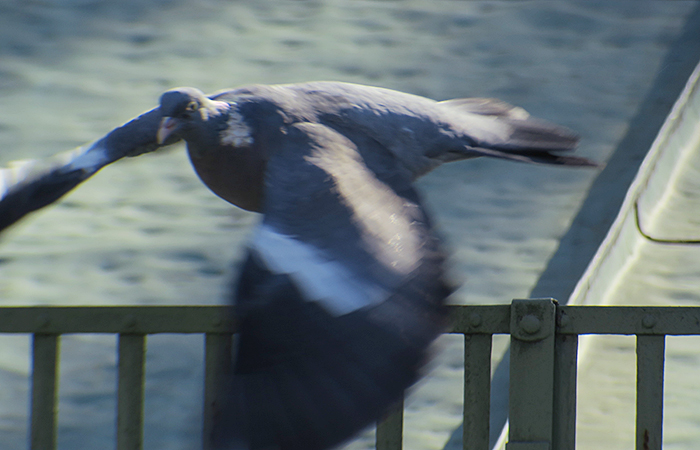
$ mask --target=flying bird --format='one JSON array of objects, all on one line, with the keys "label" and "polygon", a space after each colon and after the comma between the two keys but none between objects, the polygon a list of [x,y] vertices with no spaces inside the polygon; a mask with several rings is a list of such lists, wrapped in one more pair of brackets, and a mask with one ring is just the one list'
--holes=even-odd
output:
[{"label": "flying bird", "polygon": [[440,102],[387,89],[335,82],[317,82],[285,85],[255,85],[206,95],[194,87],[173,89],[162,94],[159,107],[145,113],[97,141],[43,165],[0,171],[0,230],[26,214],[51,203],[109,163],[185,140],[190,160],[199,178],[218,196],[241,208],[263,214],[254,232],[231,300],[239,327],[235,372],[222,398],[226,405],[210,437],[217,449],[321,450],[340,444],[377,419],[420,377],[434,339],[444,330],[447,320],[444,303],[452,288],[444,279],[445,252],[412,182],[443,163],[485,156],[523,162],[571,166],[596,166],[591,160],[569,154],[577,145],[579,136],[565,128],[530,116],[525,110],[494,99],[457,99]]}]

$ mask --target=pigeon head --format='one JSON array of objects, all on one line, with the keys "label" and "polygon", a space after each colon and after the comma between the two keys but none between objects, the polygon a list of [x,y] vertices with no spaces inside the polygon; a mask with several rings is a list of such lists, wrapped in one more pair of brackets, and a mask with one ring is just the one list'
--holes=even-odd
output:
[{"label": "pigeon head", "polygon": [[230,108],[226,102],[214,101],[206,97],[204,93],[195,88],[184,87],[167,91],[160,97],[160,109],[162,118],[157,135],[158,144],[163,144],[170,136],[176,136],[188,141],[195,137],[194,133],[213,117],[219,116]]}]

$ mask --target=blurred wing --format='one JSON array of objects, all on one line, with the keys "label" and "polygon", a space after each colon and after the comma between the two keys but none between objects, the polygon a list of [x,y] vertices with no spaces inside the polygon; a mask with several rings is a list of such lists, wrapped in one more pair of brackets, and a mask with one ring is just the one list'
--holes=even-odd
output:
[{"label": "blurred wing", "polygon": [[71,161],[83,161],[93,155],[94,143],[57,156],[49,160],[35,160],[15,162],[8,168],[0,168],[0,231],[12,225],[26,215],[36,210],[44,207],[54,202],[98,170],[103,164],[91,171],[81,167],[71,167]]},{"label": "blurred wing", "polygon": [[[319,124],[299,124],[290,128],[281,149],[271,157],[266,171],[265,216],[252,241],[237,287],[235,307],[239,329],[235,372],[228,397],[228,408],[214,428],[214,439],[220,448],[265,448],[311,450],[328,448],[345,440],[380,417],[415,382],[429,354],[428,347],[445,326],[444,300],[450,291],[442,279],[444,257],[423,209],[408,181],[390,176],[382,182],[365,164],[354,144],[342,135]],[[387,173],[393,159],[387,154],[382,172]]]},{"label": "blurred wing", "polygon": [[[9,168],[0,168],[0,231],[12,225],[26,215],[56,201],[79,184],[91,176],[103,167],[123,157],[136,155],[156,150],[159,146],[156,142],[156,135],[161,116],[157,108],[141,115],[122,126],[115,129],[101,139],[95,142],[45,160],[33,160],[15,163]],[[169,141],[164,144],[169,145],[175,141]]]}]

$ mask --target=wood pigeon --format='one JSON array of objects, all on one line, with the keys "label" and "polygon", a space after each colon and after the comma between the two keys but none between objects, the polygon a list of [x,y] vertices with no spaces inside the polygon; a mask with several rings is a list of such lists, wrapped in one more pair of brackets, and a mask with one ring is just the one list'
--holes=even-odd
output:
[{"label": "wood pigeon", "polygon": [[392,90],[337,82],[317,82],[287,85],[255,85],[206,95],[194,88],[176,88],[161,95],[160,106],[140,116],[99,140],[36,170],[31,166],[23,173],[5,171],[4,195],[0,201],[0,229],[9,226],[23,215],[52,202],[104,166],[124,156],[135,156],[184,139],[189,157],[200,179],[217,195],[240,208],[261,213],[263,218],[254,233],[232,299],[239,329],[234,372],[222,397],[225,406],[210,437],[216,449],[322,450],[340,444],[377,419],[420,377],[432,342],[446,327],[445,300],[452,290],[444,280],[445,253],[411,182],[444,162],[487,156],[524,162],[578,166],[596,166],[587,159],[565,154],[575,148],[579,138],[567,129],[529,116],[524,110],[493,99],[457,99],[440,102]]}]

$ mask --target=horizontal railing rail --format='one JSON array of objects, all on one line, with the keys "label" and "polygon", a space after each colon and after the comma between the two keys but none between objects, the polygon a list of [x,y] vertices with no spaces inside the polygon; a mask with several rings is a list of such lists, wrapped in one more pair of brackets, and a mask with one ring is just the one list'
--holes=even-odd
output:
[{"label": "horizontal railing rail", "polygon": [[[492,335],[511,334],[511,372],[508,450],[573,450],[575,446],[577,353],[579,335],[592,334],[637,335],[637,449],[661,449],[665,335],[700,335],[700,307],[616,307],[560,306],[550,299],[534,300],[515,300],[509,305],[450,306],[452,327],[446,332],[464,334],[464,425],[463,448],[467,450],[488,450]],[[30,426],[30,450],[51,450],[56,448],[58,383],[60,338],[62,334],[89,333],[118,334],[117,450],[139,450],[143,448],[145,356],[147,335],[160,333],[205,334],[205,351],[203,448],[207,449],[212,420],[218,411],[217,396],[232,368],[232,339],[237,327],[229,308],[221,306],[36,307],[0,307],[0,334],[20,333],[33,335]],[[403,403],[395,406],[377,428],[376,443],[378,450],[398,450],[402,449]]]},{"label": "horizontal railing rail", "polygon": [[[135,333],[154,334],[163,333],[186,334],[211,333],[235,333],[235,324],[230,315],[230,308],[225,306],[30,306],[26,307],[0,307],[0,333],[48,333],[68,334],[73,333]],[[558,320],[556,333],[573,335],[592,334],[630,335],[641,334],[692,335],[700,334],[700,307],[581,306],[557,306]],[[498,305],[450,305],[451,325],[446,333],[471,334],[510,334],[511,304]]]}]

